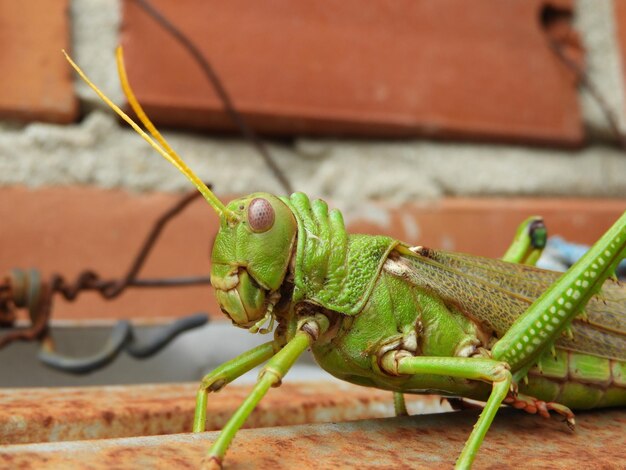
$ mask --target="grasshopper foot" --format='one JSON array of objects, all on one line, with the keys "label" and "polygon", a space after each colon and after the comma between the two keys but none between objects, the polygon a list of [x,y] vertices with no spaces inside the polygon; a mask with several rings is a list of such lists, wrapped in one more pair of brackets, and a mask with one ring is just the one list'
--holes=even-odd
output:
[{"label": "grasshopper foot", "polygon": [[513,395],[509,394],[504,400],[505,403],[518,409],[521,409],[531,414],[538,414],[545,418],[550,418],[550,414],[549,411],[553,411],[559,414],[565,418],[566,423],[571,430],[574,430],[575,426],[575,418],[573,412],[566,406],[553,402],[547,402],[522,394]]},{"label": "grasshopper foot", "polygon": [[223,466],[221,461],[218,457],[211,455],[210,456],[206,456],[203,460],[201,466],[202,470],[222,470]]}]

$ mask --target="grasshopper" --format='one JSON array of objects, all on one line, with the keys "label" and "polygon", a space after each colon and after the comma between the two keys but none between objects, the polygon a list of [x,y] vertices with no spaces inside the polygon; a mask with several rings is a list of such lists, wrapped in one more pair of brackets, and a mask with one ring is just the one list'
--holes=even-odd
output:
[{"label": "grasshopper", "polygon": [[347,234],[341,213],[299,192],[285,198],[257,192],[224,205],[185,164],[150,122],[135,97],[126,77],[121,48],[117,51],[117,62],[122,86],[129,103],[154,140],[94,86],[68,56],[68,61],[97,94],[159,153],[190,179],[219,216],[220,226],[212,251],[211,278],[221,309],[234,324],[253,332],[274,332],[274,339],[221,365],[203,378],[197,395],[193,432],[205,431],[207,394],[216,392],[246,372],[266,362],[253,389],[223,429],[204,460],[208,467],[221,467],[228,448],[240,427],[270,388],[278,385],[300,355],[310,348],[320,366],[335,377],[359,385],[393,391],[396,414],[406,414],[403,393],[438,393],[445,397],[464,397],[486,403],[455,465],[469,469],[502,402],[548,417],[550,410],[562,415],[572,427],[575,419],[571,410],[626,405],[626,289],[610,277],[619,261],[626,255],[626,212],[577,263],[563,275],[533,267],[542,245],[533,241],[544,233],[534,217],[523,223],[503,261],[412,246],[388,237]]}]

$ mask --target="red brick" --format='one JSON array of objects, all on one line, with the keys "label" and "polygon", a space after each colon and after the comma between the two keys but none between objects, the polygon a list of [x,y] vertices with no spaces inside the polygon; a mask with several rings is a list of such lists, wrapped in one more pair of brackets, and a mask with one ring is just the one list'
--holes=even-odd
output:
[{"label": "red brick", "polygon": [[78,115],[78,103],[74,94],[70,70],[61,53],[61,49],[68,49],[70,37],[68,4],[68,0],[35,0],[23,2],[11,0],[0,0],[0,42],[2,49],[0,56],[0,119],[33,120],[67,123],[76,119]]},{"label": "red brick", "polygon": [[[156,217],[177,200],[178,196],[157,193],[140,195],[123,192],[73,187],[32,190],[21,188],[0,188],[0,218],[3,228],[0,232],[0,277],[13,268],[38,267],[46,277],[58,271],[72,280],[81,269],[91,268],[106,276],[120,277],[125,271]],[[352,233],[386,234],[410,243],[495,257],[504,253],[518,224],[529,215],[539,214],[544,216],[550,232],[583,243],[593,243],[623,211],[625,200],[539,199],[471,199],[457,198],[426,204],[409,204],[400,209],[382,206],[389,214],[387,225],[365,220],[354,220],[348,226]],[[54,318],[76,318],[175,317],[206,310],[222,318],[209,287],[191,287],[182,289],[158,290],[143,290],[131,289],[114,301],[106,302],[92,294],[84,294],[74,303],[56,302]],[[141,275],[147,277],[208,274],[210,246],[217,228],[217,218],[203,202],[197,201],[167,227]]]},{"label": "red brick", "polygon": [[[571,241],[592,245],[623,212],[626,202],[622,199],[535,198],[449,198],[433,204],[408,204],[401,210],[408,213],[419,229],[419,244],[452,251],[464,252],[496,258],[503,255],[510,243],[517,227],[523,220],[532,215],[539,215],[544,218],[550,235],[560,235]],[[399,218],[394,224],[401,224]]]},{"label": "red brick", "polygon": [[[543,0],[512,0],[505,2],[489,0],[401,0],[391,3],[384,1],[335,0],[326,2],[277,0],[263,3],[239,0],[229,2],[156,0],[151,2],[186,34],[212,62],[238,107],[259,132],[278,134],[340,134],[370,136],[417,136],[487,139],[571,145],[580,144],[583,134],[574,78],[549,48],[539,20]],[[217,97],[191,56],[131,0],[125,2],[122,37],[130,79],[150,115],[160,124],[221,130],[232,128]],[[560,7],[571,7],[571,1],[559,0]]]}]

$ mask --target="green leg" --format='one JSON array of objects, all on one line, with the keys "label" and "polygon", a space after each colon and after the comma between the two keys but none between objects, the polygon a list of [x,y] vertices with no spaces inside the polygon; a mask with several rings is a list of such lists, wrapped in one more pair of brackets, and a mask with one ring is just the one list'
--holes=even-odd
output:
[{"label": "green leg", "polygon": [[434,374],[473,380],[480,380],[492,383],[492,391],[482,412],[456,463],[456,468],[463,469],[470,468],[487,431],[499,407],[509,391],[512,381],[512,377],[507,364],[486,358],[438,357],[409,356],[402,352],[392,351],[383,356],[382,366],[385,371],[394,375]]},{"label": "green leg", "polygon": [[278,345],[273,341],[261,345],[248,351],[221,365],[203,378],[197,394],[195,413],[194,419],[193,432],[204,432],[206,427],[206,409],[209,392],[215,392],[219,390],[229,383],[272,357],[278,348]]},{"label": "green leg", "polygon": [[292,339],[277,353],[273,356],[261,371],[256,384],[252,391],[223,428],[218,438],[210,449],[205,465],[210,468],[220,468],[225,454],[236,433],[259,402],[271,387],[280,385],[282,379],[298,358],[313,342],[313,335],[301,328]]},{"label": "green leg", "polygon": [[542,218],[538,216],[532,216],[525,220],[518,228],[512,244],[502,258],[505,261],[520,264],[535,265],[545,247],[547,239],[547,232]]},{"label": "green leg", "polygon": [[408,412],[406,406],[405,399],[403,394],[398,392],[393,392],[394,402],[394,407],[396,416],[408,416]]},{"label": "green leg", "polygon": [[535,362],[540,354],[549,348],[571,322],[583,309],[594,293],[598,292],[607,278],[613,274],[626,249],[626,211],[618,220],[598,241],[592,248],[537,299],[493,347],[491,352],[494,359],[508,363],[516,373],[516,381],[525,374],[525,369]]}]

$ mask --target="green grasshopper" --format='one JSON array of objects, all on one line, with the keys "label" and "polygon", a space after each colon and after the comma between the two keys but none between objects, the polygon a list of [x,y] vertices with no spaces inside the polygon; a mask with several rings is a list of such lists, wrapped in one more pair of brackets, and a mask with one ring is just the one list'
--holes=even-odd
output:
[{"label": "green grasshopper", "polygon": [[[204,460],[208,467],[221,467],[225,454],[237,431],[271,386],[277,386],[300,355],[310,348],[320,366],[335,377],[359,385],[393,391],[397,414],[406,414],[403,393],[438,393],[446,397],[462,397],[485,402],[484,408],[457,461],[457,468],[469,468],[502,402],[548,417],[551,410],[563,415],[572,427],[575,419],[571,410],[626,405],[626,289],[610,278],[618,262],[626,255],[626,212],[578,263],[563,275],[532,267],[542,247],[530,237],[536,218],[523,223],[503,261],[412,246],[385,236],[354,235],[346,233],[341,213],[299,192],[285,198],[258,192],[224,205],[180,159],[150,122],[137,101],[126,78],[121,49],[118,49],[118,71],[127,99],[156,142],[116,106],[67,58],[93,90],[152,146],[191,180],[221,219],[212,254],[211,278],[220,307],[235,325],[256,332],[274,331],[274,339],[225,363],[203,378],[197,395],[194,432],[205,431],[207,394],[216,392],[241,375],[265,362],[254,388],[223,429]],[[541,238],[542,229],[533,232]]]}]

